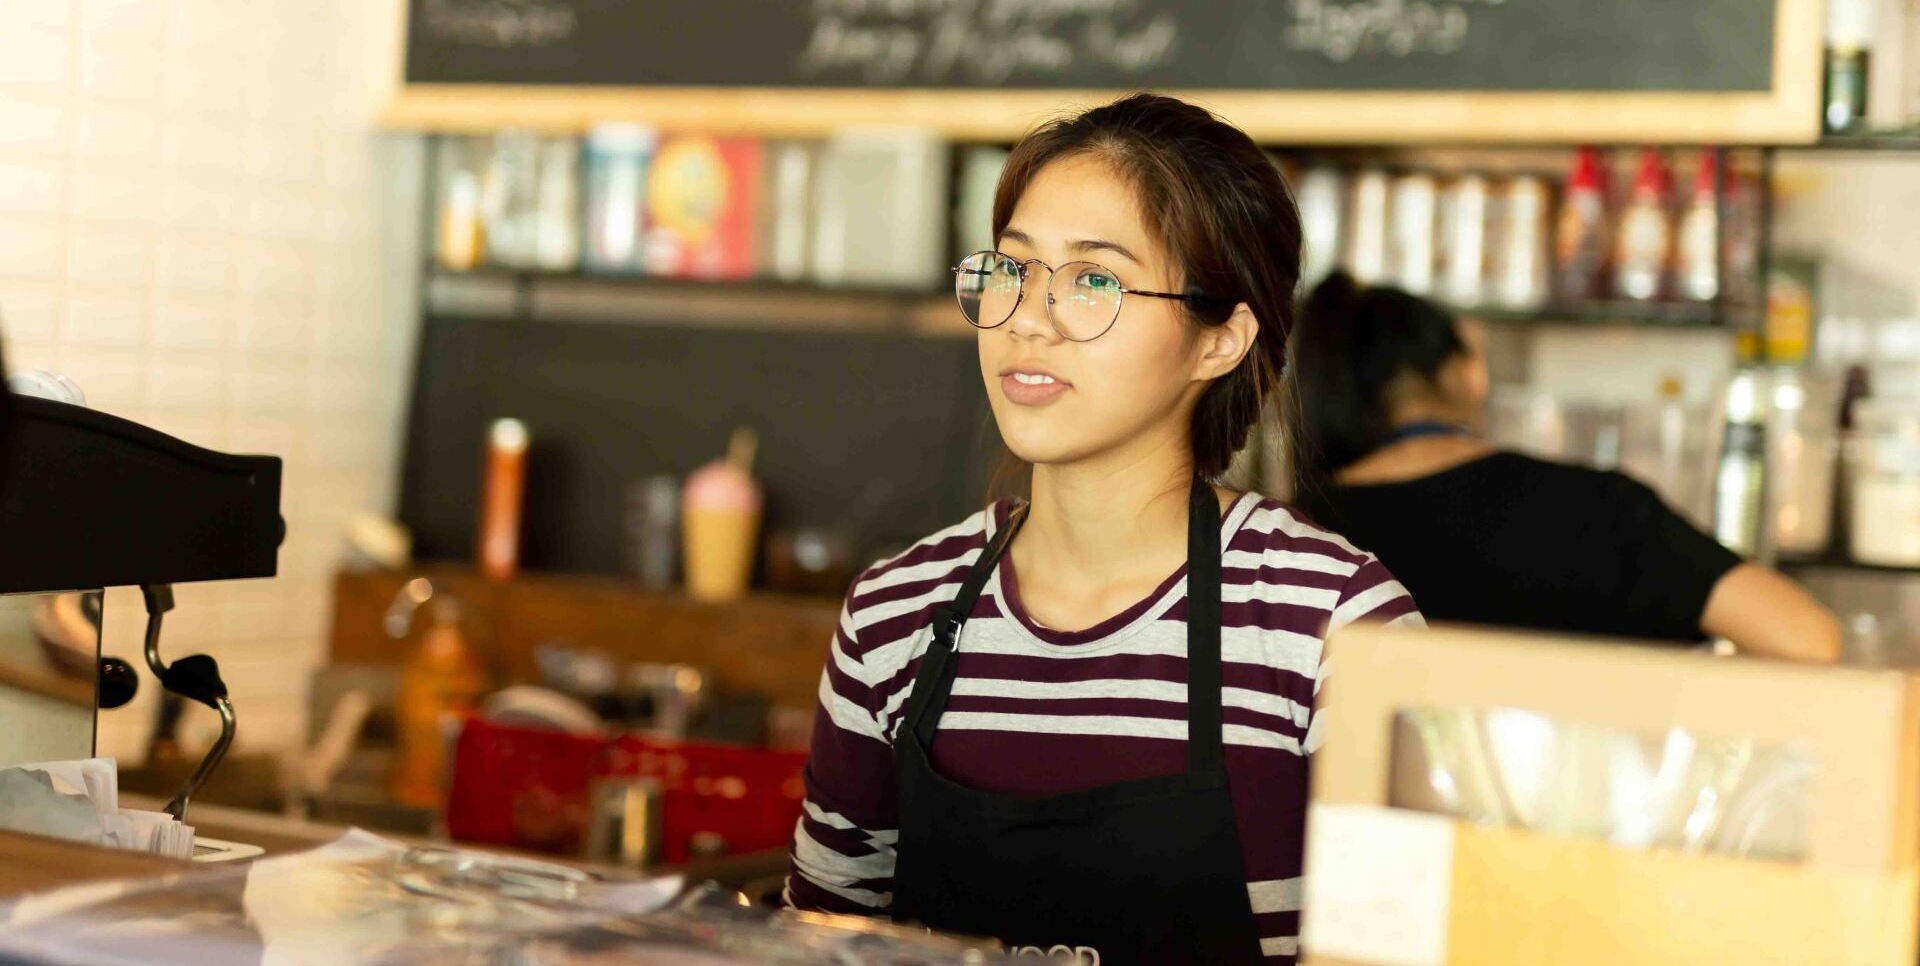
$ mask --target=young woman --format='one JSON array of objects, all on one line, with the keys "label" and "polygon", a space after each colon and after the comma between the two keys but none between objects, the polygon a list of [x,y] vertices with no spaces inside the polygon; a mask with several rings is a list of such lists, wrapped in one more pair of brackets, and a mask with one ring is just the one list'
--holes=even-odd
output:
[{"label": "young woman", "polygon": [[954,270],[961,311],[977,329],[981,371],[1003,440],[1031,469],[1030,500],[1000,502],[865,572],[852,587],[827,669],[787,898],[798,907],[879,914],[1102,965],[1292,962],[1297,945],[1308,755],[1320,741],[1313,714],[1325,634],[1356,619],[1419,624],[1413,601],[1376,560],[1276,503],[1213,487],[1275,390],[1293,317],[1301,238],[1296,209],[1274,165],[1242,132],[1179,100],[1139,94],[1044,127],[1017,146],[999,183],[992,221],[998,249],[969,256]]},{"label": "young woman", "polygon": [[1315,288],[1293,340],[1294,363],[1299,374],[1301,505],[1315,520],[1340,530],[1382,559],[1411,590],[1428,618],[1690,643],[1721,635],[1750,653],[1821,662],[1838,659],[1841,633],[1834,618],[1791,580],[1742,560],[1671,511],[1651,489],[1623,475],[1546,462],[1498,450],[1470,431],[1486,401],[1489,382],[1483,361],[1462,339],[1453,318],[1423,300],[1393,289],[1365,289],[1338,273]]}]

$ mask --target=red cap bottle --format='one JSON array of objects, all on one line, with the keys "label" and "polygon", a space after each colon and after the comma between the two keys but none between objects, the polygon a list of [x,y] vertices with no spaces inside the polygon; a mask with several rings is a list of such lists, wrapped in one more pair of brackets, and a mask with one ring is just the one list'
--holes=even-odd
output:
[{"label": "red cap bottle", "polygon": [[1602,288],[1608,254],[1606,174],[1598,153],[1593,147],[1580,147],[1568,178],[1554,236],[1554,262],[1555,294],[1560,300],[1577,302],[1598,297]]},{"label": "red cap bottle", "polygon": [[1622,212],[1617,237],[1615,290],[1619,296],[1643,302],[1665,296],[1673,242],[1671,216],[1667,208],[1672,188],[1670,172],[1660,151],[1652,147],[1642,151],[1639,168],[1627,206]]}]

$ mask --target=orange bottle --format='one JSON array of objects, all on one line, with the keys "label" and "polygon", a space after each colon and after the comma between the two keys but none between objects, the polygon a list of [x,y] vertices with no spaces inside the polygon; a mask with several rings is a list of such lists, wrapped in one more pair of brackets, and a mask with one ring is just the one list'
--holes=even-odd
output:
[{"label": "orange bottle", "polygon": [[445,806],[449,750],[463,722],[475,713],[488,687],[487,675],[479,658],[461,627],[458,608],[452,600],[443,596],[434,602],[433,620],[402,668],[397,704],[398,745],[388,790],[395,800],[410,806],[439,809]]},{"label": "orange bottle", "polygon": [[517,419],[499,419],[489,428],[482,505],[476,546],[480,571],[492,580],[510,580],[518,570],[527,458],[530,436],[527,426]]}]

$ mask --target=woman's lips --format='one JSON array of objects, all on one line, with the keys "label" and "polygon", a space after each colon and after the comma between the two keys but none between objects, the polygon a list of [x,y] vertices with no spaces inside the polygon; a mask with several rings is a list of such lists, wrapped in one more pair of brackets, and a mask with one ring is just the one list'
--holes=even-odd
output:
[{"label": "woman's lips", "polygon": [[1042,406],[1052,403],[1071,388],[1071,384],[1050,374],[1018,370],[1004,372],[1001,377],[1002,394],[1013,404],[1025,406]]}]

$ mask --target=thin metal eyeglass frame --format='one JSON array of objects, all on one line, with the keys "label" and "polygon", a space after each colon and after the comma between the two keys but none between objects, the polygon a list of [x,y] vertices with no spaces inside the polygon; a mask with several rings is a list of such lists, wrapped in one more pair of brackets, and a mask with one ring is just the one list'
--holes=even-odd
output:
[{"label": "thin metal eyeglass frame", "polygon": [[[1056,300],[1050,289],[1058,270],[1039,259],[1020,260],[997,250],[981,250],[966,256],[950,270],[955,275],[955,297],[962,310],[963,317],[976,329],[991,330],[1006,324],[1024,301],[1030,274],[1029,267],[1036,264],[1048,270],[1046,310],[1050,326],[1065,340],[1082,343],[1096,340],[1112,330],[1124,305],[1125,296],[1134,295],[1186,302],[1192,304],[1220,304],[1217,300],[1205,296],[1160,292],[1115,285],[1121,297],[1116,301],[1113,315],[1099,333],[1083,339],[1076,339],[1066,334],[1054,317],[1053,308]],[[980,255],[995,255],[1013,263],[1018,268],[1020,285],[1015,302],[1005,318],[991,325],[983,325],[968,316],[959,287],[959,280],[962,275],[989,276],[993,273],[963,268],[965,262]],[[1063,264],[1060,269],[1077,264],[1086,264],[1118,281],[1118,274],[1095,262],[1077,260]]]}]

